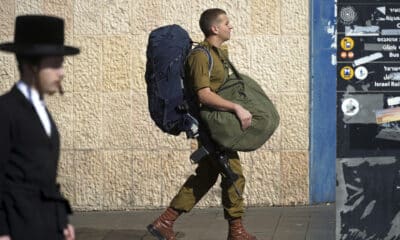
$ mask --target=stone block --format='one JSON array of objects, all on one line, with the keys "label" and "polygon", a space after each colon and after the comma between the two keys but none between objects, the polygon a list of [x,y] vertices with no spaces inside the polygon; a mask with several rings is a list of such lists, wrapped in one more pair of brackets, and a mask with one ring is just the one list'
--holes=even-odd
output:
[{"label": "stone block", "polygon": [[58,167],[58,177],[65,178],[76,178],[75,158],[75,151],[73,150],[62,150],[60,153],[60,157]]},{"label": "stone block", "polygon": [[14,56],[10,54],[1,54],[0,57],[0,94],[2,94],[9,90],[13,85],[16,80],[17,82],[17,78],[15,75],[14,68],[16,64],[14,58]]},{"label": "stone block", "polygon": [[101,151],[87,150],[81,151],[75,151],[76,177],[77,181],[76,188],[76,202],[77,206],[83,208],[87,210],[103,210],[104,194],[104,156]]},{"label": "stone block", "polygon": [[129,90],[131,86],[131,73],[132,61],[131,63],[132,52],[129,46],[130,46],[131,40],[126,36],[116,36],[114,37],[105,37],[103,41],[102,71],[103,81],[103,91],[120,91]]},{"label": "stone block", "polygon": [[279,0],[263,1],[265,0],[251,0],[251,24],[252,34],[259,35],[276,35],[280,34],[281,23],[279,21],[281,15],[280,10],[281,12],[281,5]]},{"label": "stone block", "polygon": [[161,167],[163,176],[162,181],[162,206],[168,206],[173,197],[177,194],[179,190],[189,176],[193,174],[195,169],[197,165],[191,164],[189,159],[190,155],[190,151],[180,151],[168,150],[159,151],[159,156],[161,160]]},{"label": "stone block", "polygon": [[102,139],[101,125],[102,123],[101,95],[98,93],[75,93],[74,96],[74,149],[96,149],[100,146]]},{"label": "stone block", "polygon": [[[298,63],[304,64],[306,59],[307,63],[308,63],[309,50],[309,37],[307,36],[298,36],[300,35],[291,36],[283,35],[278,38],[279,40],[279,56],[280,56],[278,60],[280,62],[292,62],[292,64],[300,64]],[[309,64],[305,64],[306,66]]]},{"label": "stone block", "polygon": [[281,155],[281,199],[283,205],[309,204],[309,174],[308,170],[309,162],[309,157],[307,152],[282,152]]},{"label": "stone block", "polygon": [[132,204],[133,195],[136,194],[132,186],[133,182],[133,160],[131,151],[119,150],[108,150],[103,152],[104,156],[104,201],[103,205],[105,210],[115,210],[128,209]]},{"label": "stone block", "polygon": [[232,6],[227,8],[227,13],[231,23],[233,27],[232,35],[232,39],[241,36],[251,35],[252,34],[252,30],[250,26],[252,25],[251,20],[252,22],[252,11],[253,9],[248,5],[251,5],[251,0],[236,0],[231,2],[235,3]]},{"label": "stone block", "polygon": [[249,37],[245,37],[233,36],[229,42],[228,43],[229,54],[229,58],[240,73],[249,74],[251,71],[251,67],[252,63],[251,61],[253,42],[251,38]]},{"label": "stone block", "polygon": [[130,33],[130,4],[135,4],[135,2],[127,0],[107,0],[105,6],[104,4],[104,8],[103,25],[104,33],[108,35],[126,33]]},{"label": "stone block", "polygon": [[102,19],[103,8],[106,0],[75,0],[74,5],[74,33],[80,35],[94,35],[103,34]]},{"label": "stone block", "polygon": [[282,34],[287,35],[309,35],[309,11],[310,7],[309,0],[286,0],[281,2],[281,7],[280,5],[281,13],[281,24]]},{"label": "stone block", "polygon": [[15,0],[2,0],[2,4],[0,4],[0,41],[2,42],[4,41],[11,40],[13,39],[7,39],[6,36],[13,36],[14,34],[15,11]]},{"label": "stone block", "polygon": [[132,51],[132,65],[131,69],[132,83],[132,89],[136,91],[145,91],[146,89],[145,72],[147,59],[146,54],[147,47],[148,41],[148,35],[140,35],[138,36],[133,36],[131,41],[130,44],[130,48]]},{"label": "stone block", "polygon": [[309,91],[309,77],[308,58],[304,58],[301,62],[294,62],[290,61],[284,62],[279,63],[279,71],[277,77],[278,81],[277,82],[277,89],[279,93],[288,92],[296,92],[305,93]]},{"label": "stone block", "polygon": [[256,60],[258,61],[252,61],[252,64],[250,69],[251,77],[258,82],[258,83],[267,94],[270,93],[277,93],[279,88],[280,81],[282,81],[280,78],[282,69],[280,65],[277,63],[271,63],[260,61]]},{"label": "stone block", "polygon": [[42,14],[43,12],[42,7],[43,1],[41,0],[15,0],[15,7],[16,15],[33,14]]},{"label": "stone block", "polygon": [[133,199],[132,204],[137,208],[144,208],[149,207],[156,208],[161,206],[162,198],[163,173],[162,166],[162,162],[159,153],[156,151],[138,151],[132,151],[133,167],[132,171],[133,173],[133,185],[132,189],[133,193]]},{"label": "stone block", "polygon": [[162,2],[162,6],[164,18],[164,24],[166,25],[173,24],[177,24],[179,25],[189,32],[194,28],[192,27],[197,27],[198,29],[198,24],[195,26],[192,25],[192,11],[188,11],[189,9],[192,10],[192,1],[178,0],[174,0],[176,1],[164,1]]},{"label": "stone block", "polygon": [[186,137],[184,133],[179,136],[174,136],[163,132],[157,127],[152,119],[151,119],[147,103],[147,93],[140,91],[133,91],[132,101],[133,115],[133,123],[136,125],[133,129],[133,148],[144,149],[150,150],[151,149],[157,150],[158,149],[185,150],[190,150],[190,141]]},{"label": "stone block", "polygon": [[73,86],[74,82],[73,80],[74,76],[73,72],[74,65],[73,63],[75,58],[70,56],[68,57],[64,57],[64,61],[63,65],[64,71],[64,76],[62,80],[62,87],[64,92],[67,92],[72,93],[74,88]]},{"label": "stone block", "polygon": [[251,176],[246,182],[246,189],[245,191],[247,196],[246,198],[249,206],[267,206],[276,204],[280,199],[281,178],[280,161],[280,153],[276,151],[267,151],[259,150],[251,153],[247,153],[248,157],[252,163],[249,167],[249,172],[251,172]]},{"label": "stone block", "polygon": [[282,150],[307,150],[309,146],[309,113],[307,110],[297,111],[291,111],[290,107],[281,113],[281,126]]},{"label": "stone block", "polygon": [[279,94],[278,104],[277,104],[279,112],[283,112],[289,108],[291,112],[295,112],[306,111],[309,109],[309,94],[307,93],[281,93],[283,94]]},{"label": "stone block", "polygon": [[128,92],[108,93],[103,93],[102,118],[102,126],[103,142],[102,146],[106,149],[126,149],[132,147],[133,128],[137,127],[133,121],[132,103],[131,94],[128,90]]},{"label": "stone block", "polygon": [[74,65],[73,67],[74,71],[73,78],[74,82],[73,86],[75,92],[88,91],[101,91],[103,83],[102,82],[102,38],[97,36],[96,37],[86,36],[76,36],[73,44],[80,48],[81,52],[80,54],[74,57]]},{"label": "stone block", "polygon": [[165,17],[164,12],[163,5],[157,0],[139,0],[132,3],[130,11],[131,11],[130,17],[131,19],[131,33],[137,35],[148,35],[150,31],[154,29],[163,25]]},{"label": "stone block", "polygon": [[74,149],[74,95],[71,93],[66,93],[62,96],[58,95],[51,96],[46,98],[47,105],[56,124],[58,128],[60,134],[61,146],[62,149]]}]

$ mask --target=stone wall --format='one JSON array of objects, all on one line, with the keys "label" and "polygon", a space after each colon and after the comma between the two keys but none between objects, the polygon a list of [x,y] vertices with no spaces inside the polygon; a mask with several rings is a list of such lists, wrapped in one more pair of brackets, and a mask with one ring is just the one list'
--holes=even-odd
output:
[{"label": "stone wall", "polygon": [[[278,108],[281,115],[281,125],[270,141],[258,151],[241,154],[246,180],[245,200],[248,206],[308,204],[309,200],[308,192],[309,136],[309,0],[225,0],[221,1],[207,0],[58,0],[0,0],[0,41],[13,40],[15,15],[36,13],[56,15],[66,19],[66,43],[80,47],[82,53],[76,57],[66,57],[65,62],[66,76],[64,80],[65,96],[46,97],[46,101],[59,127],[62,138],[62,149],[59,179],[65,194],[77,210],[116,210],[150,208],[159,208],[167,205],[179,188],[195,168],[188,160],[195,144],[184,136],[176,137],[163,134],[150,119],[147,107],[146,87],[144,77],[146,58],[145,54],[148,35],[151,30],[162,25],[176,23],[187,29],[194,40],[201,41],[203,37],[198,25],[199,16],[203,10],[217,6],[226,10],[234,27],[232,38],[228,43],[231,59],[242,72],[251,75],[261,84]],[[0,92],[4,93],[19,78],[13,54],[0,53]],[[198,207],[220,206],[220,184],[216,185],[200,203]]]}]

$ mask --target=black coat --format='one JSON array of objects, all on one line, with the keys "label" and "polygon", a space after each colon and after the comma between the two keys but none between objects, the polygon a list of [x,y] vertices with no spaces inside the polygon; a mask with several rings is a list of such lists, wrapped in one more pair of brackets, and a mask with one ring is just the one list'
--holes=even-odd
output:
[{"label": "black coat", "polygon": [[10,235],[12,240],[23,240],[27,239],[40,240],[52,240],[63,239],[62,232],[67,223],[67,216],[71,211],[68,201],[63,198],[59,191],[59,187],[56,183],[57,169],[59,154],[59,135],[55,124],[48,111],[52,129],[51,138],[47,135],[33,106],[25,97],[15,85],[11,91],[0,97],[0,235]]}]

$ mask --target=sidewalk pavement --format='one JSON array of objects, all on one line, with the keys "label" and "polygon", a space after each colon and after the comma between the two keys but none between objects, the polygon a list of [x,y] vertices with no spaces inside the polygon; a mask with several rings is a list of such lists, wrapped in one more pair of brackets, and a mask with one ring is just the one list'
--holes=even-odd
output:
[{"label": "sidewalk pavement", "polygon": [[[247,208],[244,220],[245,226],[249,232],[254,234],[260,240],[334,240],[335,232],[335,204],[327,205],[288,207],[277,207]],[[118,212],[78,212],[70,219],[76,228],[76,240],[156,240],[146,230],[146,226],[161,214],[162,210]],[[174,229],[177,233],[177,240],[227,240],[227,222],[224,220],[222,208],[211,208],[209,209],[196,209],[187,214],[182,215],[174,225]]]}]

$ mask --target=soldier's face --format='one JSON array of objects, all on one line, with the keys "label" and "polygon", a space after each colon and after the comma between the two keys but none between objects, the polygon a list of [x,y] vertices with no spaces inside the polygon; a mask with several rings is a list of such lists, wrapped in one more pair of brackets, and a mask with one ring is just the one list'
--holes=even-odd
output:
[{"label": "soldier's face", "polygon": [[218,22],[216,26],[217,32],[216,30],[217,36],[218,36],[224,41],[226,41],[230,39],[232,28],[233,30],[233,27],[230,22],[228,16],[225,14],[221,14],[218,18]]},{"label": "soldier's face", "polygon": [[61,82],[64,76],[64,70],[63,66],[64,56],[47,56],[42,59],[38,67],[38,79],[40,83],[40,88],[43,94],[47,94],[51,95],[59,91],[60,85],[61,87]]}]

